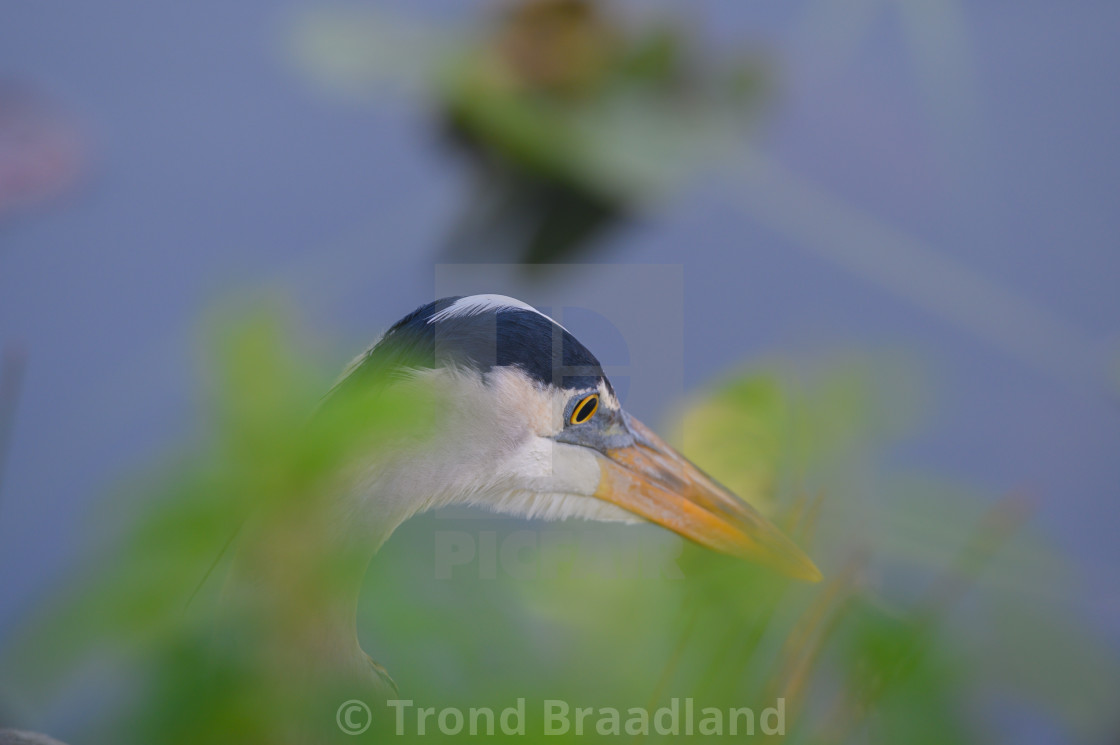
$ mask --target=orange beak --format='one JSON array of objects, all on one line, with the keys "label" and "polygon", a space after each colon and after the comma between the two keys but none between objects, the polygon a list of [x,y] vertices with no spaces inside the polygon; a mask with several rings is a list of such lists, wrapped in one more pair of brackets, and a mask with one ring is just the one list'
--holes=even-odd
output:
[{"label": "orange beak", "polygon": [[822,578],[820,571],[802,550],[756,510],[708,476],[633,417],[628,417],[629,428],[636,440],[633,445],[605,450],[607,458],[600,459],[601,477],[595,496],[669,529],[707,548],[767,565],[790,577],[815,582]]}]

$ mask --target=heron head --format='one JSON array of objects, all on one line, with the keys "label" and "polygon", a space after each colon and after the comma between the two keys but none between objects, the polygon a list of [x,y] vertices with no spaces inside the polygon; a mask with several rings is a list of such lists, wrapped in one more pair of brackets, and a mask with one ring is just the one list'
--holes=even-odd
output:
[{"label": "heron head", "polygon": [[411,378],[433,382],[441,391],[440,415],[432,445],[409,466],[431,506],[456,502],[481,505],[502,513],[557,519],[567,517],[654,522],[708,548],[768,565],[791,577],[816,581],[821,575],[811,560],[763,515],[715,481],[623,409],[597,359],[564,328],[530,306],[505,296],[480,295],[440,300],[421,307],[392,327],[353,367],[396,365],[409,358]]}]

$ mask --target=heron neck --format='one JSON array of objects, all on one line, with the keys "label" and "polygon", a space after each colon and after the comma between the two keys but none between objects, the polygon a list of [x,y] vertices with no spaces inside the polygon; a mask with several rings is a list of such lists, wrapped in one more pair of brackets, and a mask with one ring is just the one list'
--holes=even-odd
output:
[{"label": "heron neck", "polygon": [[270,515],[259,515],[246,527],[239,544],[225,592],[225,606],[241,624],[241,629],[266,660],[281,658],[294,665],[291,675],[319,679],[326,677],[368,678],[372,672],[357,639],[357,616],[359,596],[366,569],[383,539],[364,530],[360,520],[346,519],[336,504],[319,511],[301,509],[288,513],[286,509]]}]

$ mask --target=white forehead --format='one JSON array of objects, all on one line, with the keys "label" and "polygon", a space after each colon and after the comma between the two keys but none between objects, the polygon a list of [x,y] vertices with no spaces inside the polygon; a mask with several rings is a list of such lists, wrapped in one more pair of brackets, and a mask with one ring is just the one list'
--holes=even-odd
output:
[{"label": "white forehead", "polygon": [[429,324],[438,323],[455,318],[466,317],[504,310],[519,310],[531,312],[548,319],[553,320],[530,305],[514,298],[507,296],[495,294],[480,294],[461,298],[447,307],[432,315],[428,322]]}]

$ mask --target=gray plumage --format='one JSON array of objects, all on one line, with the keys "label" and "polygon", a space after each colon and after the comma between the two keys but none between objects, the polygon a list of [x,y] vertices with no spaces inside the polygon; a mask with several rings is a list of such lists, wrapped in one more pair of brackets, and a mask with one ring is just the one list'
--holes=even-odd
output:
[{"label": "gray plumage", "polygon": [[59,741],[43,734],[13,729],[0,729],[0,745],[65,745]]}]

